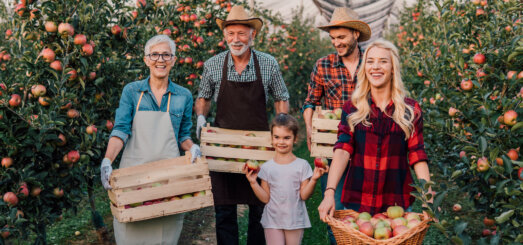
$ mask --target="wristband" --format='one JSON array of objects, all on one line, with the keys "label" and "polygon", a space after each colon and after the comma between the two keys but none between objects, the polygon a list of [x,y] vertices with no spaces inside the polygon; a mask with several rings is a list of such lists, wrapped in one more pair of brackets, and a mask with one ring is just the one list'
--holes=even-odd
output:
[{"label": "wristband", "polygon": [[328,190],[333,190],[334,194],[336,192],[336,188],[330,187],[329,187],[325,189],[324,193]]}]

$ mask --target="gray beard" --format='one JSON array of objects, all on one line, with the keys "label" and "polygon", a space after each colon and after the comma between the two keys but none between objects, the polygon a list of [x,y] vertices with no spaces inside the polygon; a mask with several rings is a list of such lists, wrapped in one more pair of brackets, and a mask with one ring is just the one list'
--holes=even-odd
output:
[{"label": "gray beard", "polygon": [[232,55],[236,56],[240,56],[244,54],[249,48],[250,47],[251,47],[253,43],[253,39],[251,38],[250,37],[248,44],[246,45],[242,43],[243,46],[242,47],[240,50],[236,50],[232,49],[232,44],[234,44],[235,43],[228,44],[229,48],[230,51]]}]

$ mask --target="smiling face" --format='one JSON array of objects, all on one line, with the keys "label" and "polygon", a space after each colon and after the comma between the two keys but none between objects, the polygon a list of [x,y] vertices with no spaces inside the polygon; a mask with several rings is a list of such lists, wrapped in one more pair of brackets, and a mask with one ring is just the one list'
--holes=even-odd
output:
[{"label": "smiling face", "polygon": [[365,73],[370,83],[371,87],[378,88],[385,88],[391,85],[393,71],[393,67],[391,53],[389,50],[383,48],[377,47],[373,47],[368,51],[367,56],[365,63]]},{"label": "smiling face", "polygon": [[292,152],[293,145],[296,141],[296,137],[294,136],[293,132],[286,127],[282,126],[274,126],[272,130],[272,144],[275,149],[276,152],[282,154],[286,154]]},{"label": "smiling face", "polygon": [[353,53],[356,48],[358,43],[357,40],[359,36],[359,32],[355,31],[345,28],[331,28],[329,31],[329,37],[330,35],[332,45],[334,46],[339,56],[346,57]]},{"label": "smiling face", "polygon": [[224,29],[224,33],[225,39],[227,43],[232,54],[236,56],[240,56],[246,52],[252,44],[254,38],[256,34],[256,31],[252,29],[248,26],[240,24],[236,24],[234,25],[229,25]]},{"label": "smiling face", "polygon": [[[176,61],[176,57],[172,57],[172,59],[168,61],[164,60],[161,56],[157,61],[152,61],[150,56],[144,57],[144,61],[149,68],[151,77],[158,79],[164,79],[168,77],[171,69]],[[165,42],[163,42],[155,45],[150,48],[150,54],[172,54],[169,44]]]}]

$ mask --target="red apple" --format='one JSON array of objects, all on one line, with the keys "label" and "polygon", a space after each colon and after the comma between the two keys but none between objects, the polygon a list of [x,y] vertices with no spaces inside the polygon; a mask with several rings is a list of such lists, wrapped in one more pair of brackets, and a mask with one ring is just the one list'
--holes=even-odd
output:
[{"label": "red apple", "polygon": [[74,163],[75,163],[79,161],[80,157],[80,155],[78,151],[76,150],[70,150],[72,151],[68,152],[67,156],[73,164]]},{"label": "red apple", "polygon": [[452,208],[453,211],[455,212],[459,212],[462,208],[460,204],[454,204]]},{"label": "red apple", "polygon": [[118,26],[120,25],[115,25],[111,27],[111,33],[116,36],[120,35],[121,31],[122,31],[121,27]]},{"label": "red apple", "polygon": [[195,66],[198,70],[199,69],[203,67],[204,66],[204,62],[202,61],[198,61]]},{"label": "red apple", "polygon": [[517,112],[514,111],[514,110],[510,110],[506,112],[505,112],[503,116],[503,120],[505,124],[511,126],[515,124],[516,124],[517,120]]},{"label": "red apple", "polygon": [[409,221],[413,219],[421,220],[420,216],[417,214],[412,212],[408,212],[410,213],[405,214],[404,218]]},{"label": "red apple", "polygon": [[315,158],[314,163],[315,167],[326,169],[328,164],[328,160],[325,158]]},{"label": "red apple", "polygon": [[391,226],[393,229],[397,226],[399,225],[403,225],[406,226],[407,224],[407,220],[405,218],[401,217],[396,217],[398,218],[394,218],[391,222]]},{"label": "red apple", "polygon": [[247,167],[248,171],[253,171],[253,173],[257,173],[260,169],[260,165],[258,161],[256,160],[247,160],[247,162],[245,163]]},{"label": "red apple", "polygon": [[3,197],[3,201],[9,205],[10,206],[16,206],[18,202],[18,197],[12,192],[6,192]]},{"label": "red apple", "polygon": [[54,51],[53,50],[49,48],[46,48],[42,50],[41,54],[40,54],[45,62],[50,63],[54,61],[56,56]]},{"label": "red apple", "polygon": [[137,0],[136,2],[136,6],[139,8],[145,8],[146,6],[146,0]]},{"label": "red apple", "polygon": [[514,149],[510,149],[507,154],[507,155],[511,160],[516,161],[519,157],[518,152]]},{"label": "red apple", "polygon": [[416,226],[420,224],[421,222],[420,220],[416,219],[410,219],[412,220],[408,220],[407,226],[410,230],[411,229]]},{"label": "red apple", "polygon": [[12,30],[11,29],[7,29],[5,33],[5,36],[8,37],[12,35]]},{"label": "red apple", "polygon": [[63,189],[57,187],[53,189],[53,195],[58,198],[62,197],[64,194],[64,193]]},{"label": "red apple", "polygon": [[17,107],[19,106],[21,102],[21,98],[20,95],[16,94],[12,94],[10,99],[9,101],[9,105],[12,107]]},{"label": "red apple", "polygon": [[77,110],[73,109],[69,109],[67,112],[67,117],[70,118],[75,118],[79,116],[79,112]]},{"label": "red apple", "polygon": [[465,151],[461,151],[459,154],[459,157],[462,158],[462,157],[466,157],[466,152]]},{"label": "red apple", "polygon": [[21,185],[18,191],[19,194],[23,197],[27,197],[29,194],[29,190],[27,186],[27,184],[25,185]]},{"label": "red apple", "polygon": [[74,44],[79,45],[83,45],[87,43],[87,39],[85,35],[81,34],[77,34],[76,36],[75,34],[74,40]]},{"label": "red apple", "polygon": [[64,135],[60,133],[58,136],[58,137],[60,141],[60,142],[56,144],[59,146],[63,146],[67,143],[65,135]]},{"label": "red apple", "polygon": [[95,125],[90,125],[86,127],[86,133],[91,135],[97,133],[97,129]]},{"label": "red apple", "polygon": [[55,32],[59,29],[58,28],[55,22],[50,21],[46,21],[48,22],[45,22],[45,30],[48,32]]},{"label": "red apple", "polygon": [[487,218],[489,217],[484,217],[484,218],[483,222],[485,226],[489,227],[494,225],[495,223],[496,222],[492,219]]},{"label": "red apple", "polygon": [[13,159],[9,157],[4,157],[3,159],[2,157],[1,163],[2,167],[9,168],[13,163]]},{"label": "red apple", "polygon": [[108,120],[106,120],[106,129],[107,127],[108,131],[111,131],[113,129],[114,125],[112,121]]},{"label": "red apple", "polygon": [[58,33],[64,37],[71,36],[75,35],[74,34],[74,28],[71,24],[67,23],[60,23],[58,26]]},{"label": "red apple", "polygon": [[77,74],[76,70],[72,70],[68,72],[67,71],[67,75],[69,75],[68,81],[73,81],[77,78]]},{"label": "red apple", "polygon": [[370,237],[372,237],[374,233],[374,230],[370,222],[364,222],[359,225],[359,231],[366,235]]},{"label": "red apple", "polygon": [[185,63],[190,64],[192,63],[193,59],[190,57],[186,57],[184,61]]},{"label": "red apple", "polygon": [[384,220],[388,218],[387,216],[382,213],[377,213],[372,217],[375,218]]},{"label": "red apple", "polygon": [[62,71],[63,67],[62,69],[62,65],[61,61],[57,60],[54,60],[54,61],[50,63],[50,67],[55,70],[58,71]]},{"label": "red apple", "polygon": [[518,171],[518,176],[519,180],[523,180],[523,167],[520,167]]},{"label": "red apple", "polygon": [[512,71],[508,71],[507,76],[507,77],[509,80],[515,77],[516,77],[517,71],[510,70]]},{"label": "red apple", "polygon": [[480,53],[476,53],[478,54],[475,54],[473,58],[473,62],[477,64],[484,64],[486,60],[485,55]]},{"label": "red apple", "polygon": [[392,219],[399,218],[397,217],[402,217],[404,214],[404,209],[400,206],[391,206],[387,208],[387,216]]},{"label": "red apple", "polygon": [[38,97],[42,96],[46,94],[46,87],[40,84],[36,84],[38,85],[33,85],[31,88],[31,93],[32,93],[34,97]]},{"label": "red apple", "polygon": [[488,236],[492,235],[491,231],[488,229],[484,229],[482,232],[482,236]]},{"label": "red apple", "polygon": [[363,212],[358,215],[358,219],[364,220],[367,221],[371,221],[369,220],[373,217],[367,212]]},{"label": "red apple", "polygon": [[483,172],[488,171],[488,170],[490,167],[488,161],[489,160],[485,157],[482,157],[478,159],[477,164],[477,168],[479,172]]},{"label": "red apple", "polygon": [[31,190],[31,191],[30,195],[34,197],[38,196],[41,192],[43,190],[39,187],[33,187]]},{"label": "red apple", "polygon": [[88,44],[84,44],[82,47],[82,56],[91,56],[93,54],[94,50],[92,45]]},{"label": "red apple", "polygon": [[465,79],[461,81],[461,89],[465,91],[470,91],[472,89],[473,85],[472,81],[471,80],[467,80]]},{"label": "red apple", "polygon": [[450,107],[448,112],[449,116],[454,117],[458,111],[456,108]]},{"label": "red apple", "polygon": [[403,225],[400,225],[396,226],[393,230],[393,237],[395,237],[403,233],[408,230],[409,230],[409,228]]},{"label": "red apple", "polygon": [[382,240],[389,239],[392,235],[390,229],[389,229],[385,227],[379,227],[381,228],[376,228],[376,230],[374,232],[374,238],[378,240]]},{"label": "red apple", "polygon": [[482,8],[478,8],[477,10],[476,8],[476,16],[479,16],[485,14],[485,12]]}]

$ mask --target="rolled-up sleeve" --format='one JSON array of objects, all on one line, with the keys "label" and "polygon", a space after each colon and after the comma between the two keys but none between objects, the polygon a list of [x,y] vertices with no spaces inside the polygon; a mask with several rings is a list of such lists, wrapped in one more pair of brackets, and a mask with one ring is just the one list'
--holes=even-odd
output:
[{"label": "rolled-up sleeve", "polygon": [[334,146],[334,150],[339,149],[345,150],[346,151],[351,155],[353,155],[354,149],[354,141],[353,132],[351,132],[350,128],[346,119],[350,110],[350,103],[346,103],[343,108],[342,117],[340,118],[342,118],[338,126],[338,137],[337,141]]},{"label": "rolled-up sleeve", "polygon": [[317,106],[321,106],[321,99],[323,95],[323,88],[320,73],[318,70],[319,64],[319,60],[315,65],[311,74],[310,78],[310,82],[308,86],[308,91],[307,96],[303,105],[302,110],[303,111],[308,108],[312,108],[313,109]]},{"label": "rolled-up sleeve", "polygon": [[201,80],[199,85],[199,89],[198,98],[210,99],[214,93],[214,87],[212,83],[212,76],[208,63],[206,62],[204,66],[204,70],[203,71]]},{"label": "rolled-up sleeve", "polygon": [[289,100],[289,95],[288,90],[284,82],[281,71],[280,70],[279,65],[276,60],[273,58],[271,60],[272,67],[271,70],[271,80],[268,84],[268,88],[270,93],[271,93],[274,100],[277,101],[285,101]]},{"label": "rolled-up sleeve", "polygon": [[192,119],[191,121],[192,115],[192,110],[193,104],[192,97],[190,94],[186,96],[186,101],[183,115],[182,120],[180,124],[180,130],[178,138],[178,143],[180,146],[182,142],[190,138],[192,123]]},{"label": "rolled-up sleeve", "polygon": [[420,107],[418,103],[415,103],[414,108],[415,114],[420,115],[414,121],[414,132],[411,137],[407,141],[409,165],[412,166],[417,163],[424,161],[428,162],[428,157],[425,151],[423,135],[423,115]]},{"label": "rolled-up sleeve", "polygon": [[125,144],[131,134],[132,121],[134,114],[134,103],[132,97],[132,93],[130,85],[126,85],[124,88],[120,99],[119,106],[116,111],[115,120],[115,124],[110,136],[111,137],[115,136],[121,139]]}]

